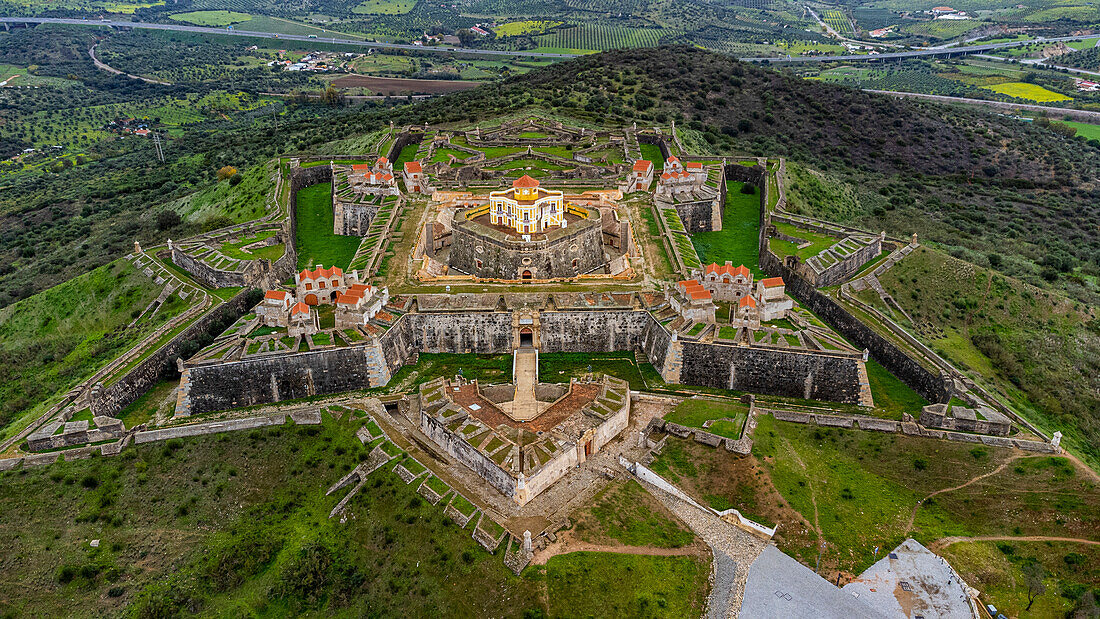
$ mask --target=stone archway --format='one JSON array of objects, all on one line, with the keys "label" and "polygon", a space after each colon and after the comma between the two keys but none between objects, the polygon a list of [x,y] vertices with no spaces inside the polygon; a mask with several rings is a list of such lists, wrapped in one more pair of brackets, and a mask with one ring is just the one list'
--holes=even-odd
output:
[{"label": "stone archway", "polygon": [[534,346],[533,333],[533,329],[525,327],[520,330],[519,339],[519,346],[522,348],[530,348]]},{"label": "stone archway", "polygon": [[316,295],[311,293],[306,295],[303,301],[308,305],[314,306],[318,305],[318,299]]},{"label": "stone archway", "polygon": [[533,279],[533,275],[531,270],[530,269],[526,269],[522,272],[521,276],[521,280],[529,280]]}]

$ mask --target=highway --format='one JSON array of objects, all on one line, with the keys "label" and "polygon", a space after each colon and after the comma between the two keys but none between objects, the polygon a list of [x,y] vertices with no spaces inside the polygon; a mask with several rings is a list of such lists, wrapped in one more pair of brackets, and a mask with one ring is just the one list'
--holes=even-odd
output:
[{"label": "highway", "polygon": [[[173,24],[102,20],[88,20],[65,18],[0,17],[0,24],[60,24],[125,28],[137,28],[247,37],[345,45],[365,48],[396,49],[434,53],[459,53],[484,56],[530,57],[563,59],[576,58],[575,54],[458,48],[443,46],[420,46],[329,37],[308,36]],[[993,43],[945,48],[933,48],[868,55],[760,57],[743,57],[738,59],[745,62],[796,63],[831,62],[880,62],[913,58],[973,54],[1032,44],[1038,42],[1062,42],[1096,38],[1096,34],[1046,38],[1041,41],[1034,40]]]},{"label": "highway", "polygon": [[1100,112],[1040,105],[1015,103],[920,93],[892,91],[869,89],[862,89],[866,92],[882,95],[904,98],[913,98],[924,99],[944,103],[953,103],[991,107],[1013,112],[1023,110],[1047,113],[1052,117],[1070,117],[1084,122],[1095,123],[1100,120]]},{"label": "highway", "polygon": [[444,46],[420,46],[339,38],[250,31],[233,29],[141,22],[60,18],[16,17],[0,17],[0,24],[58,24],[163,30],[209,34],[333,44],[370,48],[399,49],[422,52],[447,53],[459,53],[488,56],[529,57],[569,59],[577,56],[573,54],[456,48]]},{"label": "highway", "polygon": [[954,56],[979,53],[1039,43],[1073,41],[1096,38],[1096,34],[1061,37],[1053,37],[1040,40],[1018,41],[954,47],[948,47],[921,49],[901,52],[893,52],[869,55],[813,56],[769,57],[741,57],[740,61],[749,62],[793,63],[805,63],[838,61],[857,62],[900,60],[911,58],[943,56]]}]

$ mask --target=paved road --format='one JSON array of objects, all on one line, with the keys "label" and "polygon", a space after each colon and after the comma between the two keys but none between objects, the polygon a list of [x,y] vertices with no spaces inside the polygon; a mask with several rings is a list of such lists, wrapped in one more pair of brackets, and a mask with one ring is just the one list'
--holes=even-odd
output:
[{"label": "paved road", "polygon": [[102,20],[88,20],[64,18],[1,17],[0,23],[29,24],[59,24],[164,30],[284,40],[336,44],[370,48],[400,49],[426,52],[443,53],[458,52],[486,56],[531,57],[566,59],[577,56],[573,54],[456,48],[441,46],[436,47],[367,41],[334,37],[324,37],[263,32],[171,24]]},{"label": "paved road", "polygon": [[924,57],[966,55],[1028,45],[1038,42],[1042,43],[1051,42],[1074,41],[1095,38],[1096,34],[1063,37],[1047,38],[1040,41],[1035,40],[994,43],[946,48],[931,48],[900,52],[894,52],[871,55],[815,56],[794,56],[774,58],[768,57],[743,57],[739,59],[747,62],[804,63],[836,61],[882,61]]},{"label": "paved road", "polygon": [[88,53],[96,67],[116,75],[124,75],[130,78],[144,81],[148,83],[153,83],[163,85],[171,85],[171,83],[137,75],[127,73],[109,66],[98,59],[95,55],[95,44],[89,48]]},{"label": "paved road", "polygon": [[[476,49],[470,48],[428,47],[391,43],[371,42],[360,40],[285,34],[171,24],[102,20],[101,21],[63,18],[0,17],[0,23],[29,24],[51,23],[76,25],[152,29],[248,37],[337,44],[370,48],[401,49],[437,53],[464,53],[485,56],[533,57],[566,59],[578,56],[573,54]],[[977,53],[1032,44],[1038,41],[1032,40],[935,49],[926,49],[870,55],[759,57],[741,57],[743,62],[805,63],[836,61],[881,61],[932,56],[950,56]],[[1044,39],[1043,42],[1073,41],[1093,38],[1097,35],[1080,35]]]},{"label": "paved road", "polygon": [[935,95],[921,93],[886,91],[882,90],[864,89],[865,92],[901,97],[925,99],[947,103],[960,103],[986,106],[1012,110],[1025,110],[1040,111],[1063,116],[1070,116],[1083,119],[1092,122],[1100,121],[1100,112],[1029,104],[1023,104],[958,97]]}]

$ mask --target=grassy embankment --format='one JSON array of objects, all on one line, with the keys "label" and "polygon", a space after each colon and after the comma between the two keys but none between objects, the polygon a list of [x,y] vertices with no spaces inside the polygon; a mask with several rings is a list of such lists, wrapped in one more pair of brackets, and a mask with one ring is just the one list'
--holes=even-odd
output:
[{"label": "grassy embankment", "polygon": [[[386,469],[378,471],[347,507],[353,517],[343,524],[327,517],[342,493],[325,498],[324,490],[367,456],[353,433],[361,421],[347,413],[339,423],[326,416],[323,427],[283,427],[131,447],[123,456],[78,461],[3,475],[0,485],[0,540],[9,551],[1,561],[6,575],[0,586],[0,613],[82,616],[127,613],[143,616],[169,616],[185,611],[211,615],[268,613],[277,615],[378,613],[423,616],[449,609],[457,614],[515,616],[540,606],[532,588],[471,539],[470,530],[461,530]],[[74,607],[74,596],[85,601]]]},{"label": "grassy embankment", "polygon": [[[1094,481],[1075,469],[1068,459],[1029,453],[1018,459],[1008,450],[889,434],[825,428],[778,422],[767,416],[759,417],[751,458],[733,458],[713,448],[670,437],[662,455],[652,464],[654,469],[714,508],[736,507],[751,518],[779,524],[778,546],[810,567],[815,565],[822,540],[826,543],[821,555],[822,574],[834,580],[838,571],[854,575],[874,562],[873,548],[891,549],[910,535],[926,545],[949,536],[1049,536],[1095,539],[1095,523],[1100,516],[1100,491]],[[973,587],[985,581],[996,585],[988,593],[995,606],[1022,611],[1019,601],[1026,589],[1019,575],[1020,565],[1034,557],[1053,575],[1037,616],[1059,615],[1072,607],[1084,587],[1100,588],[1100,571],[1067,555],[1071,552],[1095,555],[1085,544],[1071,544],[1058,551],[1042,542],[1009,542],[1016,550],[994,561],[968,560],[954,565]],[[994,474],[958,489],[929,497],[932,492],[958,486],[998,469]]]},{"label": "grassy embankment", "polygon": [[161,288],[126,261],[120,259],[0,310],[0,425],[3,437],[22,426],[18,421],[36,418],[55,402],[54,396],[64,393],[187,307],[187,303],[173,294],[152,319],[144,317],[134,325],[130,325],[160,293]]},{"label": "grassy embankment", "polygon": [[895,317],[935,351],[997,393],[1031,421],[1048,432],[1063,431],[1067,443],[1095,466],[1100,462],[1100,400],[1097,395],[1100,366],[1100,321],[1088,314],[1088,308],[1059,295],[922,246],[879,278],[885,288],[916,322],[910,325],[902,316]]}]

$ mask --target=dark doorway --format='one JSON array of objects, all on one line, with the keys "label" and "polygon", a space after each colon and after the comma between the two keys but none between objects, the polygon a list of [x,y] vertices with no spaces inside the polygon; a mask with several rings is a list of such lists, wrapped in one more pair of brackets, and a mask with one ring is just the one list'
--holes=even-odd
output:
[{"label": "dark doorway", "polygon": [[584,452],[586,457],[590,457],[593,452],[591,439],[585,443],[584,448]]},{"label": "dark doorway", "polygon": [[532,330],[528,328],[523,328],[520,333],[520,348],[528,348],[533,347],[533,334]]},{"label": "dark doorway", "polygon": [[521,275],[521,279],[526,280],[530,280],[533,278],[532,273],[530,270],[524,270]]}]

